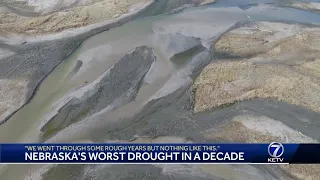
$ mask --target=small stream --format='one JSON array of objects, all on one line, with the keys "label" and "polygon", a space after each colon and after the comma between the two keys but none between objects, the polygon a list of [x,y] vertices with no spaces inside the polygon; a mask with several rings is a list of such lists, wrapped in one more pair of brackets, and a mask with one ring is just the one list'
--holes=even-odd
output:
[{"label": "small stream", "polygon": [[[85,41],[62,63],[44,80],[31,102],[10,118],[12,119],[0,126],[0,142],[43,142],[42,135],[39,129],[39,125],[54,103],[68,93],[85,86],[97,78],[118,60],[128,52],[138,46],[145,45],[153,48],[157,59],[156,63],[152,67],[139,91],[135,100],[110,113],[100,115],[106,118],[115,120],[132,117],[135,113],[145,102],[162,88],[174,73],[185,68],[187,63],[183,59],[189,59],[197,54],[197,51],[190,51],[175,59],[170,59],[166,52],[158,41],[154,41],[154,37],[158,32],[154,30],[158,27],[168,27],[164,30],[168,32],[190,33],[199,34],[198,38],[202,38],[204,47],[211,47],[206,45],[213,38],[222,33],[238,21],[271,21],[292,22],[316,25],[320,24],[320,15],[316,13],[284,7],[277,7],[267,4],[261,4],[257,5],[256,3],[278,3],[284,1],[266,0],[257,0],[253,1],[245,0],[231,0],[219,1],[215,4],[203,7],[190,8],[179,13],[154,16],[152,15],[162,14],[169,5],[161,1],[158,7],[152,7],[142,15],[154,17],[140,17],[119,27],[93,36]],[[53,133],[53,142],[87,142],[94,141],[96,136],[104,136],[108,128],[108,121],[104,121],[80,122],[65,129],[58,132]],[[28,174],[44,166],[40,165],[25,166],[25,165],[0,166],[0,173],[1,179],[15,180],[22,179]],[[56,175],[51,174],[49,179],[59,179],[58,171]],[[222,171],[229,171],[226,169],[221,170],[221,174],[229,174]],[[174,29],[181,24],[182,29]],[[81,168],[73,169],[76,172],[81,170]],[[76,67],[77,65],[81,61],[81,66]]]}]

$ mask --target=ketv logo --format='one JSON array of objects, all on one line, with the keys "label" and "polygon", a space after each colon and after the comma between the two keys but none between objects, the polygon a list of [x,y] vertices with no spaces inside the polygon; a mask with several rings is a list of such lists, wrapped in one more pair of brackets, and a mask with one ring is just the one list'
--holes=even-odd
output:
[{"label": "ketv logo", "polygon": [[284,158],[281,158],[281,156],[282,156],[284,152],[284,148],[282,144],[280,143],[275,142],[271,143],[268,147],[268,151],[269,155],[273,158],[268,158],[268,162],[273,163],[279,163],[283,162]]}]

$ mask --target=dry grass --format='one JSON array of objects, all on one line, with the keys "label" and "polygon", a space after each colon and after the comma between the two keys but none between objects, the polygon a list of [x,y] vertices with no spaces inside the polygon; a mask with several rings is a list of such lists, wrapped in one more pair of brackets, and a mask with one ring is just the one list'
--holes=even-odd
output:
[{"label": "dry grass", "polygon": [[320,30],[318,29],[314,31],[307,31],[300,33],[298,33],[291,37],[286,38],[281,40],[266,53],[264,54],[258,55],[262,58],[275,60],[275,61],[291,65],[297,65],[302,64],[309,61],[314,61],[316,58],[320,56]]},{"label": "dry grass", "polygon": [[288,165],[280,165],[280,166],[282,169],[296,178],[300,180],[318,180],[320,175],[320,165],[311,164],[299,165],[295,165],[292,164]]},{"label": "dry grass", "polygon": [[236,62],[220,62],[212,64],[206,67],[198,78],[195,83],[196,90],[195,97],[195,104],[194,111],[197,112],[227,104],[237,101],[241,101],[256,98],[273,98],[293,104],[303,106],[315,111],[320,112],[320,84],[314,81],[309,77],[301,74],[289,68],[280,66],[266,65],[256,65],[250,62],[238,61]]},{"label": "dry grass", "polygon": [[81,27],[90,24],[97,23],[101,21],[113,18],[118,17],[123,14],[128,13],[130,7],[135,4],[151,2],[151,0],[102,0],[102,1],[92,4],[85,6],[80,6],[65,10],[62,12],[57,12],[47,15],[38,17],[30,18],[26,18],[20,21],[16,14],[8,13],[0,13],[0,17],[2,17],[0,28],[0,34],[15,33],[19,33],[34,34],[41,33],[56,32],[71,28]]},{"label": "dry grass", "polygon": [[[296,32],[285,38],[273,38],[280,32],[265,32],[248,30],[248,33],[240,33],[239,29],[227,34],[220,39],[214,47],[217,52],[230,54],[234,56],[244,57],[251,56],[247,59],[242,58],[235,61],[220,60],[219,62],[208,65],[195,82],[194,87],[196,88],[195,99],[195,106],[194,111],[197,112],[227,104],[254,98],[274,98],[292,104],[303,106],[315,111],[320,112],[320,61],[316,58],[320,57],[320,29],[309,29],[301,32]],[[284,28],[282,33],[286,33]],[[272,38],[271,42],[267,40]]]},{"label": "dry grass", "polygon": [[[298,63],[310,60],[320,56],[320,30],[316,28],[312,29],[306,29],[301,32],[297,29],[295,31],[292,36],[285,37],[287,35],[281,36],[286,33],[286,29],[282,29],[278,31],[272,32],[267,32],[256,30],[247,30],[246,34],[246,29],[239,29],[225,35],[216,43],[214,48],[216,52],[224,54],[228,54],[232,56],[239,57],[249,57],[254,56],[258,58],[270,60],[277,60],[278,62],[282,62],[292,64]],[[290,25],[286,28],[289,29]],[[293,32],[288,32],[289,34]]]},{"label": "dry grass", "polygon": [[223,124],[218,127],[214,129],[211,129],[205,132],[204,131],[204,136],[209,139],[217,139],[226,140],[230,142],[250,142],[255,143],[259,142],[262,143],[266,143],[275,142],[280,140],[280,137],[275,137],[271,135],[262,134],[259,132],[254,130],[250,130],[245,127],[241,122],[236,121],[232,121],[232,122],[227,124]]},{"label": "dry grass", "polygon": [[268,50],[273,44],[268,43],[267,44],[265,39],[263,38],[270,33],[265,32],[257,31],[253,34],[249,33],[250,34],[233,33],[229,33],[222,37],[215,45],[215,51],[220,52],[218,53],[228,54],[232,56],[241,57],[245,57],[254,55],[262,53]]},{"label": "dry grass", "polygon": [[13,22],[17,21],[18,17],[19,16],[12,13],[7,12],[3,12],[1,13],[0,11],[0,24],[15,23]]},{"label": "dry grass", "polygon": [[320,74],[320,59],[316,59],[315,61],[307,62],[306,62],[301,66],[304,68],[308,70],[309,71],[311,71],[316,74]]}]

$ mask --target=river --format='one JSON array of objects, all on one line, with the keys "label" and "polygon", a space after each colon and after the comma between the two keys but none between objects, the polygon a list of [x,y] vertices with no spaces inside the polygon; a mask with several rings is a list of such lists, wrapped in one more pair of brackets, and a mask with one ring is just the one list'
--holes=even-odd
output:
[{"label": "river", "polygon": [[[209,36],[218,36],[238,21],[276,21],[293,22],[317,25],[320,21],[320,15],[316,13],[284,7],[275,7],[269,3],[278,3],[278,1],[264,0],[251,1],[243,0],[229,0],[225,1],[219,1],[215,4],[209,6],[192,8],[174,14],[158,15],[165,11],[154,7],[140,17],[121,26],[93,36],[86,40],[43,81],[31,102],[14,115],[9,121],[0,126],[0,142],[42,142],[48,138],[43,139],[43,135],[39,129],[39,125],[54,103],[68,93],[80,88],[93,81],[129,51],[138,46],[147,45],[154,49],[157,60],[146,77],[145,81],[138,93],[134,101],[124,105],[111,113],[104,114],[105,119],[111,119],[115,120],[132,117],[138,109],[151,97],[161,89],[175,72],[185,68],[184,59],[194,56],[195,52],[186,55],[175,60],[167,56],[168,52],[163,49],[160,41],[155,40],[160,26],[170,27],[181,23],[181,27],[187,23],[189,29],[179,30],[183,33],[198,33],[205,48]],[[53,142],[81,142],[104,141],[96,137],[103,137],[109,128],[107,121],[96,121],[88,122],[84,121],[57,132],[52,132]],[[99,174],[100,179],[109,177],[104,171],[111,170],[110,166],[59,166],[45,175],[44,179],[79,179],[79,174],[83,175],[83,180],[91,177],[87,173]],[[23,179],[31,174],[32,179],[41,179],[40,175],[42,170],[50,167],[42,165],[8,165],[0,167],[0,179],[16,180]],[[230,167],[226,166],[217,168],[214,171],[227,179],[246,179],[240,175],[232,175]],[[205,166],[203,171],[213,171],[211,167]],[[174,27],[165,30],[169,31],[177,31]],[[76,67],[78,62],[82,60],[82,66]],[[254,3],[268,3],[258,5]],[[63,175],[70,174],[70,178]]]}]

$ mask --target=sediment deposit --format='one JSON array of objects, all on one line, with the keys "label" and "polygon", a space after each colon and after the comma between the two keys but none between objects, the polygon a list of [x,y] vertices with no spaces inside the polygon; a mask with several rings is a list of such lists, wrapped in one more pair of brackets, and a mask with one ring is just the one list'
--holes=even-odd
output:
[{"label": "sediment deposit", "polygon": [[79,121],[84,118],[105,109],[109,111],[117,108],[124,104],[129,102],[134,99],[139,88],[142,83],[143,78],[148,71],[155,59],[152,49],[145,46],[142,46],[134,49],[118,61],[97,79],[91,83],[67,95],[58,101],[48,113],[44,116],[44,120],[40,126],[40,131],[46,131],[49,123],[55,125],[50,128],[56,128],[58,127],[63,128],[74,122],[71,121]]}]

